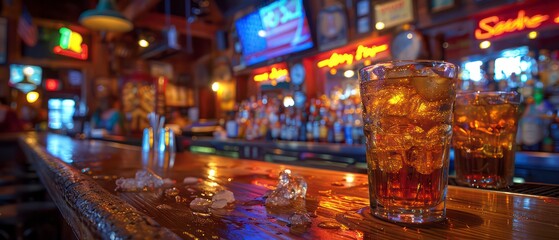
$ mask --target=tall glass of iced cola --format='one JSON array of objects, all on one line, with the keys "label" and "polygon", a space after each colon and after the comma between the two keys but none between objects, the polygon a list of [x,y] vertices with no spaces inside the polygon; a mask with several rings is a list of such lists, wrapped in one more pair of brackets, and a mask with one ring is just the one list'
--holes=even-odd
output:
[{"label": "tall glass of iced cola", "polygon": [[371,213],[379,218],[394,222],[417,224],[439,221],[446,218],[446,205],[445,201],[448,183],[449,159],[449,149],[451,144],[453,113],[453,107],[456,96],[456,83],[457,67],[450,63],[439,61],[420,60],[418,61],[394,61],[380,63],[365,67],[359,70],[360,88],[363,108],[364,130],[366,137],[366,155],[367,159]]}]

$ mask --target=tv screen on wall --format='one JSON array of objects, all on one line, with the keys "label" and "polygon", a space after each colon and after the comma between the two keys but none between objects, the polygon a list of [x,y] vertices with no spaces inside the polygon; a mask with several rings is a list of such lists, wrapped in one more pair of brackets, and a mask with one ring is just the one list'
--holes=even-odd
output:
[{"label": "tv screen on wall", "polygon": [[289,54],[309,49],[314,45],[302,0],[278,0],[240,18],[235,21],[235,25],[242,48],[243,59],[246,65],[252,65],[267,61],[273,58],[286,56]]}]

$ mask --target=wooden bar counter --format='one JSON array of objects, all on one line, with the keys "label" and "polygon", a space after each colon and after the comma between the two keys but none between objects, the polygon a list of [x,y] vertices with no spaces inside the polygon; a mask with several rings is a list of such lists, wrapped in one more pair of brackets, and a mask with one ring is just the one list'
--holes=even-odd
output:
[{"label": "wooden bar counter", "polygon": [[[18,137],[20,144],[64,217],[80,239],[364,239],[473,239],[557,239],[559,235],[559,199],[450,186],[447,197],[448,221],[421,227],[400,225],[379,220],[360,210],[368,206],[369,201],[366,175],[262,162],[188,153],[177,153],[174,160],[155,163],[137,147],[108,142],[89,140],[78,140],[59,135],[28,133]],[[312,226],[304,232],[290,233],[287,218],[290,214],[265,209],[262,196],[276,185],[278,173],[287,167],[296,175],[303,176],[308,184],[306,207],[312,218]],[[160,189],[151,191],[131,192],[115,191],[115,180],[121,177],[134,177],[135,172],[147,167],[162,177],[176,180],[174,184],[183,200],[178,202]],[[189,204],[195,197],[210,198],[219,189],[227,189],[234,193],[236,201],[226,208],[213,211],[208,214],[191,212]],[[194,177],[199,179],[197,183],[191,184],[182,183],[186,177]]]}]

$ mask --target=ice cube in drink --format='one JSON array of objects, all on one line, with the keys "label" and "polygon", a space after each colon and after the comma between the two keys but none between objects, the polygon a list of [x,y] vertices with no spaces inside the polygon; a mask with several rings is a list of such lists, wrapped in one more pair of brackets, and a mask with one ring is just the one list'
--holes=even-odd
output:
[{"label": "ice cube in drink", "polygon": [[453,143],[455,154],[456,179],[459,184],[467,186],[482,188],[501,188],[511,185],[514,172],[514,147],[517,128],[518,94],[514,92],[475,92],[473,93],[459,93],[455,108],[455,122],[453,127],[454,137]]}]

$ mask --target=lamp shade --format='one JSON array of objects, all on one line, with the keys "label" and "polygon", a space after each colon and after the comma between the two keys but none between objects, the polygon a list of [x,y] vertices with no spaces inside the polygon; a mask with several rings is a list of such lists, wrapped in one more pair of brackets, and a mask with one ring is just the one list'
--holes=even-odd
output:
[{"label": "lamp shade", "polygon": [[111,0],[100,0],[96,8],[94,9],[88,10],[82,13],[79,18],[79,22],[86,27],[91,29],[104,31],[121,32],[126,32],[132,30],[133,26],[131,22],[119,12],[115,9],[113,5]]}]

